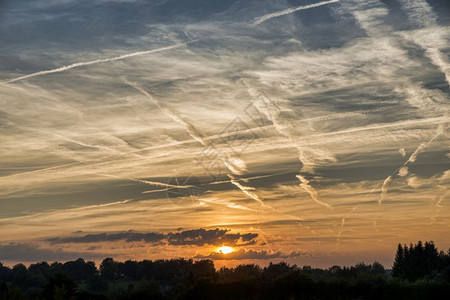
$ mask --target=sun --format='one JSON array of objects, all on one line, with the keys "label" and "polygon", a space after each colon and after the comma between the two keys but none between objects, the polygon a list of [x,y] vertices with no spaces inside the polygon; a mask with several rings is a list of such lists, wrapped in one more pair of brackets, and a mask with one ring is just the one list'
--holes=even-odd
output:
[{"label": "sun", "polygon": [[232,247],[226,246],[222,246],[217,249],[217,252],[223,254],[228,254],[234,252],[234,249]]}]

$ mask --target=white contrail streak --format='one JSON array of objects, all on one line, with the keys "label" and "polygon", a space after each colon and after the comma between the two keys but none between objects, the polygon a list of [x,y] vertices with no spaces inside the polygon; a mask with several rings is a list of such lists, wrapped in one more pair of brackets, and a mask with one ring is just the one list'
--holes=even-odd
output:
[{"label": "white contrail streak", "polygon": [[126,79],[122,79],[125,83],[131,86],[140,92],[153,102],[163,113],[169,117],[174,121],[182,125],[190,136],[204,146],[207,146],[207,143],[201,133],[200,134],[193,125],[179,117],[178,114],[171,109],[165,106],[159,102],[156,98],[151,95],[144,89],[135,83],[127,81]]},{"label": "white contrail streak", "polygon": [[0,219],[0,223],[30,219],[34,219],[38,217],[43,217],[51,215],[52,213],[59,212],[75,212],[92,209],[112,206],[124,204],[126,204],[130,202],[135,201],[135,199],[127,199],[125,200],[119,201],[101,204],[84,206],[66,209],[60,209],[55,211],[45,212],[41,212],[34,214],[30,215],[18,216],[19,217],[2,218]]},{"label": "white contrail streak", "polygon": [[218,205],[224,205],[228,207],[229,208],[243,210],[256,212],[257,210],[241,205],[235,203],[230,201],[216,198],[204,198],[200,199],[200,202],[209,204]]},{"label": "white contrail streak", "polygon": [[98,175],[124,180],[128,180],[132,181],[146,184],[154,186],[164,187],[169,189],[172,188],[183,188],[194,187],[191,185],[182,185],[184,186],[178,185],[168,184],[166,183],[153,181],[137,179],[135,178],[125,178],[109,174],[107,174],[99,173]]},{"label": "white contrail streak", "polygon": [[392,174],[385,179],[381,188],[381,196],[379,200],[378,199],[378,204],[381,204],[384,199],[386,195],[388,190],[387,191],[387,186],[392,179]]},{"label": "white contrail streak", "polygon": [[[66,141],[85,147],[95,148],[98,149],[110,151],[111,153],[123,155],[126,155],[129,154],[118,150],[111,147],[106,146],[89,144],[82,141],[80,141],[70,138],[64,136],[56,133],[54,133],[52,134]],[[138,154],[133,153],[129,153],[132,155],[140,158],[144,158],[144,157]]]},{"label": "white contrail streak", "polygon": [[447,131],[449,127],[445,127],[444,125],[440,125],[439,127],[438,125],[437,133],[427,142],[421,143],[411,155],[406,162],[393,173],[386,178],[383,183],[381,190],[381,195],[379,200],[377,201],[380,205],[387,194],[388,190],[387,187],[389,183],[392,179],[392,176],[399,173],[402,169],[404,170],[402,174],[402,175],[406,176],[406,174],[404,174],[405,169],[410,163],[414,163],[416,160],[418,155],[427,148],[428,148],[431,143],[442,134],[446,132]]},{"label": "white contrail streak", "polygon": [[244,194],[261,204],[261,206],[266,207],[270,209],[275,212],[277,212],[274,208],[269,205],[265,204],[264,202],[257,194],[253,192],[251,192],[257,190],[253,187],[245,186],[239,183],[233,176],[228,174],[229,179],[230,177],[230,182],[241,190]]},{"label": "white contrail streak", "polygon": [[44,75],[54,73],[64,72],[64,71],[79,67],[97,64],[100,63],[115,61],[137,56],[155,53],[169,50],[179,48],[189,43],[180,43],[182,44],[177,44],[165,47],[150,50],[131,53],[109,58],[101,59],[85,62],[80,62],[58,68],[49,70],[45,70],[11,79],[0,83],[2,85],[8,84],[30,78]]},{"label": "white contrail streak", "polygon": [[252,192],[256,188],[245,186],[244,186],[231,177],[230,179],[231,183],[237,187],[245,194],[251,198],[258,202],[262,205],[264,204],[263,201],[260,200],[259,196]]},{"label": "white contrail streak", "polygon": [[444,56],[441,51],[440,51],[436,48],[431,47],[426,49],[426,55],[432,60],[433,64],[440,68],[440,69],[444,75],[447,82],[450,86],[450,65],[444,60]]},{"label": "white contrail streak", "polygon": [[296,175],[296,176],[300,181],[301,182],[300,187],[302,187],[311,197],[315,202],[326,207],[330,209],[334,209],[333,208],[331,205],[320,200],[319,196],[317,191],[309,185],[309,181],[307,179],[300,175]]},{"label": "white contrail streak", "polygon": [[339,0],[331,0],[329,1],[325,1],[312,4],[306,5],[301,6],[280,11],[268,14],[262,16],[257,18],[254,22],[253,25],[258,25],[263,23],[271,19],[279,17],[285,15],[293,13],[297,11],[304,10],[321,6],[341,1]]},{"label": "white contrail streak", "polygon": [[341,219],[341,222],[340,229],[336,237],[337,241],[336,242],[335,251],[339,246],[341,241],[343,230],[344,232],[344,227],[347,219],[349,218],[351,214],[358,209],[358,206],[356,206],[352,208],[348,214]]}]

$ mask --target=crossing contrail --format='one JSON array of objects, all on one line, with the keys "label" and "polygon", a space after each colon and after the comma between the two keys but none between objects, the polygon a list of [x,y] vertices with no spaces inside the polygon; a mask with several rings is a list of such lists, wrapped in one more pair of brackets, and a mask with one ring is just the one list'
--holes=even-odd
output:
[{"label": "crossing contrail", "polygon": [[[151,95],[144,89],[137,84],[129,81],[125,79],[122,80],[140,92],[153,102],[162,112],[176,122],[180,124],[184,127],[186,131],[193,139],[197,141],[203,146],[213,146],[212,142],[206,139],[203,133],[202,133],[189,122],[186,120],[180,117],[178,113],[169,107],[164,105],[157,99]],[[244,161],[236,157],[231,157],[225,153],[220,152],[218,155],[220,160],[224,163],[225,167],[235,175],[242,175],[242,172],[246,169],[246,165]]]},{"label": "crossing contrail", "polygon": [[[164,105],[144,89],[137,84],[124,79],[122,80],[140,92],[153,102],[162,112],[178,123],[184,126],[187,133],[194,139],[204,146],[209,146],[213,144],[204,138],[204,135],[190,123],[182,118],[173,110],[171,108]],[[246,168],[244,161],[238,158],[229,156],[225,153],[219,153],[219,159],[223,162],[225,166],[232,174],[228,174],[231,183],[237,187],[246,195],[259,203],[263,206],[271,208],[273,211],[273,208],[265,204],[258,195],[253,192],[254,188],[242,185],[232,176],[235,175],[242,175],[243,170]]]}]

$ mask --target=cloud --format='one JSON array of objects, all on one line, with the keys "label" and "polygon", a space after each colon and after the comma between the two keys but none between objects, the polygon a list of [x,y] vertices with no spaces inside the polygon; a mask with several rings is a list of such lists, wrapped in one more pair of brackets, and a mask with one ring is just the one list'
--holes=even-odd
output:
[{"label": "cloud", "polygon": [[418,188],[425,184],[423,179],[420,178],[416,176],[412,176],[407,178],[407,183],[410,187],[414,188]]},{"label": "cloud", "polygon": [[254,244],[258,234],[252,233],[240,234],[242,233],[230,233],[228,229],[220,229],[218,228],[210,230],[201,228],[201,229],[190,230],[177,233],[168,233],[168,241],[170,245],[190,245],[203,246],[207,244],[211,245],[215,245],[225,243],[232,245],[247,245]]},{"label": "cloud", "polygon": [[406,167],[399,168],[401,169],[398,172],[398,176],[402,177],[407,176],[409,171],[408,167],[404,166]]},{"label": "cloud", "polygon": [[68,237],[58,237],[45,240],[53,244],[72,243],[91,243],[106,242],[123,240],[127,242],[138,242],[142,241],[148,243],[154,243],[162,241],[165,237],[165,235],[160,233],[152,233],[154,232],[146,233],[139,233],[131,231],[126,232],[114,233],[108,233],[88,234],[80,236]]},{"label": "cloud", "polygon": [[55,249],[53,248],[44,248],[38,245],[31,243],[10,243],[5,245],[0,245],[0,259],[3,261],[16,261],[24,262],[47,261],[55,261],[60,260],[64,261],[78,259],[76,258],[82,257],[88,259],[100,259],[107,256],[109,254],[101,253],[78,252],[66,251],[60,248]]},{"label": "cloud", "polygon": [[262,251],[239,249],[240,250],[227,254],[217,252],[213,252],[208,255],[204,255],[200,254],[195,256],[194,258],[201,259],[224,260],[263,260],[267,259],[288,258],[294,258],[302,256],[303,257],[310,256],[310,254],[293,251],[289,253],[285,253],[277,251],[278,252],[270,252],[263,250]]},{"label": "cloud", "polygon": [[252,233],[231,233],[229,229],[205,229],[201,228],[199,229],[188,230],[179,232],[161,233],[150,232],[146,233],[142,233],[131,231],[115,233],[108,233],[88,234],[79,236],[63,237],[58,237],[47,239],[46,241],[52,244],[77,243],[94,243],[118,241],[132,242],[159,243],[165,243],[176,246],[187,245],[203,246],[206,245],[215,245],[225,243],[231,245],[248,245],[255,244],[258,234]]},{"label": "cloud", "polygon": [[411,22],[415,23],[421,26],[430,26],[435,25],[436,17],[434,13],[429,5],[426,1],[422,0],[413,0],[415,1],[407,0],[401,0],[400,2],[405,12],[408,16]]}]

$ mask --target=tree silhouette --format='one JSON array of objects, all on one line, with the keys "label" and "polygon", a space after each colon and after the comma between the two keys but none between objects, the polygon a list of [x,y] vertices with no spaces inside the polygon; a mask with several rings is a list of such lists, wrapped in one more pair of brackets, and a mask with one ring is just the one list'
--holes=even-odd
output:
[{"label": "tree silhouette", "polygon": [[63,273],[58,274],[54,275],[48,279],[48,283],[46,284],[42,293],[42,296],[46,299],[60,300],[67,299],[75,299],[76,292],[77,288],[75,280]]},{"label": "tree silhouette", "polygon": [[105,258],[102,262],[100,266],[100,273],[103,278],[107,280],[116,280],[119,276],[119,263],[115,262],[113,258]]},{"label": "tree silhouette", "polygon": [[416,245],[410,244],[409,248],[406,244],[403,248],[399,243],[393,266],[393,276],[411,281],[416,281],[420,279],[429,278],[437,275],[441,270],[446,268],[449,264],[445,262],[447,256],[443,252],[439,253],[433,241],[423,243],[420,240]]},{"label": "tree silhouette", "polygon": [[91,291],[97,293],[102,293],[107,291],[108,289],[108,281],[99,275],[92,275],[87,281],[87,286],[90,292]]},{"label": "tree silhouette", "polygon": [[300,267],[283,262],[271,263],[263,268],[255,264],[244,264],[230,268],[224,267],[216,271],[212,260],[170,259],[116,262],[112,257],[104,259],[98,270],[93,262],[86,262],[82,259],[60,263],[41,262],[28,266],[19,263],[11,268],[0,263],[0,300],[25,299],[72,299],[76,300],[137,299],[301,299],[433,299],[450,293],[450,250],[446,252],[438,250],[433,242],[419,242],[415,244],[404,245],[398,244],[391,277],[389,272],[378,262],[367,264],[362,262],[352,266],[334,266],[328,269],[313,268],[309,266]]},{"label": "tree silhouette", "polygon": [[405,276],[404,272],[405,256],[405,252],[403,247],[399,242],[394,262],[392,271],[394,277],[404,278]]}]

